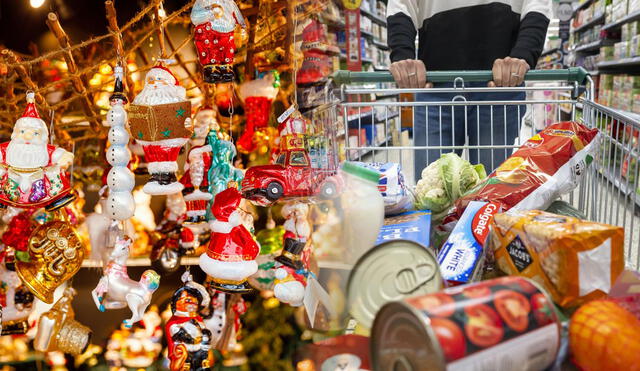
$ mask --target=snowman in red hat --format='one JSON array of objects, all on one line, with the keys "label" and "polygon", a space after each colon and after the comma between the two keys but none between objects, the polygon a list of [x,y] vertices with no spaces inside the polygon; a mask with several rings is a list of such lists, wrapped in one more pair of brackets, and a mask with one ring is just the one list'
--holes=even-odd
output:
[{"label": "snowman in red hat", "polygon": [[22,117],[17,120],[13,129],[11,140],[0,144],[0,163],[4,166],[0,167],[0,203],[20,207],[35,207],[55,204],[61,206],[72,200],[69,178],[65,171],[73,161],[74,155],[62,148],[49,144],[49,134],[45,122],[40,118],[35,105],[34,93],[30,92],[27,95],[27,106]]},{"label": "snowman in red hat", "polygon": [[255,260],[260,251],[260,247],[251,234],[242,223],[242,218],[238,211],[239,206],[242,199],[241,194],[235,187],[231,187],[215,195],[212,212],[216,220],[210,223],[212,234],[206,253],[200,256],[200,266],[212,279],[212,287],[218,290],[233,293],[239,293],[251,291],[251,287],[247,282],[247,278],[257,272],[258,267]]},{"label": "snowman in red hat", "polygon": [[131,133],[138,143],[142,146],[151,178],[145,185],[143,189],[145,193],[153,195],[166,195],[179,192],[183,189],[183,185],[177,181],[176,173],[178,169],[177,160],[181,149],[191,137],[193,132],[191,121],[191,103],[186,97],[186,90],[168,68],[160,63],[146,73],[144,89],[136,96],[133,102],[129,107],[129,117]]}]

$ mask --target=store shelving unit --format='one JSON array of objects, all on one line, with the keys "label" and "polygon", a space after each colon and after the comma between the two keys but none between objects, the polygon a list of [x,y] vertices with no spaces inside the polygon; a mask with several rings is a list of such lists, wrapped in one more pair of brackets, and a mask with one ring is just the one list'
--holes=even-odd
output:
[{"label": "store shelving unit", "polygon": [[608,24],[605,24],[602,29],[603,30],[617,30],[621,28],[623,24],[631,22],[638,20],[640,20],[640,11],[637,11],[633,13],[626,16],[621,19]]},{"label": "store shelving unit", "polygon": [[578,33],[596,25],[603,24],[605,20],[605,16],[604,14],[600,14],[600,15],[594,17],[590,20],[572,30],[572,33]]}]

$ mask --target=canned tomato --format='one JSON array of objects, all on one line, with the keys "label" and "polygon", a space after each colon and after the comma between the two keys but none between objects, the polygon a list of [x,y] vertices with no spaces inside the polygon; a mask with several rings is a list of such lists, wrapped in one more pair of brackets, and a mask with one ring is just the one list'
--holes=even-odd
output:
[{"label": "canned tomato", "polygon": [[467,285],[448,288],[436,293],[424,295],[386,304],[376,315],[371,334],[371,349],[373,370],[432,371],[484,370],[501,371],[524,370],[543,370],[553,363],[557,355],[560,342],[560,323],[554,307],[546,293],[532,281],[521,277],[509,276]]}]

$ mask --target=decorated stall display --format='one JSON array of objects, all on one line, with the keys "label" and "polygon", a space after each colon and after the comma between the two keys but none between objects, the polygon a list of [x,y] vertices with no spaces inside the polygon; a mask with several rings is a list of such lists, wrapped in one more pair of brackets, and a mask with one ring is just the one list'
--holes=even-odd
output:
[{"label": "decorated stall display", "polygon": [[66,170],[73,161],[73,154],[62,148],[49,144],[49,135],[46,123],[40,118],[35,103],[35,94],[30,91],[27,95],[27,106],[21,118],[17,120],[14,126],[10,141],[0,144],[0,163],[4,166],[0,166],[0,204],[26,208],[35,208],[44,206],[51,210],[59,208],[73,201],[74,197]]},{"label": "decorated stall display", "polygon": [[193,119],[194,125],[194,130],[192,138],[189,140],[192,148],[204,145],[210,130],[219,131],[219,125],[216,117],[218,112],[209,106],[201,106],[198,110]]},{"label": "decorated stall display", "polygon": [[209,351],[211,347],[211,333],[206,327],[199,313],[203,308],[208,306],[210,302],[210,297],[206,289],[201,285],[193,281],[191,274],[187,271],[182,275],[183,286],[174,293],[171,300],[171,309],[172,315],[165,326],[165,333],[167,338],[169,359],[171,371],[194,370],[209,370]]},{"label": "decorated stall display", "polygon": [[131,318],[124,321],[126,326],[130,327],[136,322],[141,320],[147,308],[151,301],[152,295],[159,286],[160,277],[154,270],[148,270],[143,273],[140,281],[135,281],[129,278],[126,263],[129,256],[129,251],[132,241],[127,235],[126,237],[117,239],[108,263],[104,271],[104,275],[100,280],[97,286],[92,292],[92,296],[97,308],[101,311],[108,309],[119,309],[127,307],[131,310],[132,314]]},{"label": "decorated stall display", "polygon": [[162,342],[163,333],[162,326],[162,320],[158,312],[157,307],[151,306],[144,315],[142,321],[135,324],[131,329],[123,325],[112,333],[108,341],[104,355],[109,367],[128,367],[137,369],[150,367],[159,357],[163,347]]},{"label": "decorated stall display", "polygon": [[245,82],[241,85],[238,91],[240,97],[244,103],[244,108],[246,120],[245,128],[242,136],[238,139],[237,148],[240,153],[250,153],[256,150],[257,146],[257,140],[261,132],[265,132],[268,127],[271,110],[271,106],[279,91],[280,82],[278,74],[275,72],[266,74],[262,78]]},{"label": "decorated stall display", "polygon": [[85,249],[76,231],[69,223],[62,221],[50,221],[36,228],[29,237],[29,261],[16,261],[16,271],[23,282],[36,297],[48,304],[53,303],[53,294],[56,288],[75,275],[80,268],[85,255]]},{"label": "decorated stall display", "polygon": [[109,192],[107,197],[106,208],[103,212],[107,213],[112,219],[119,220],[125,220],[133,216],[135,211],[135,203],[133,198],[132,191],[135,185],[135,177],[132,171],[127,167],[132,157],[128,148],[129,138],[129,134],[127,130],[127,113],[124,106],[127,102],[127,98],[123,93],[123,68],[119,65],[114,68],[115,83],[114,92],[110,97],[111,107],[107,114],[107,121],[110,126],[108,137],[110,145],[107,149],[106,155],[108,163],[112,166],[107,175],[107,184],[109,188]]},{"label": "decorated stall display", "polygon": [[303,267],[301,259],[301,255],[311,234],[311,226],[309,222],[309,206],[303,202],[297,201],[292,201],[285,204],[282,209],[282,215],[286,220],[284,224],[285,232],[283,238],[283,249],[281,255],[276,257],[276,261],[295,269],[299,269]]},{"label": "decorated stall display", "polygon": [[4,213],[1,220],[7,224],[7,228],[2,234],[0,241],[6,246],[3,252],[5,261],[11,261],[14,259],[25,261],[29,261],[28,240],[25,236],[30,235],[37,225],[32,218],[33,210],[25,210],[13,207],[9,207]]},{"label": "decorated stall display", "polygon": [[34,306],[34,296],[23,284],[15,272],[6,268],[6,264],[4,262],[0,264],[0,318],[2,322],[1,333],[3,335],[26,334],[29,328],[28,318],[32,311]]},{"label": "decorated stall display", "polygon": [[257,272],[257,264],[255,260],[259,253],[260,247],[251,234],[242,223],[238,208],[242,199],[240,192],[236,188],[232,187],[216,194],[212,208],[212,213],[216,220],[211,223],[211,238],[206,252],[200,256],[200,268],[211,277],[213,282],[211,284],[215,289],[232,293],[239,293],[251,291],[251,287],[247,282],[247,278]]},{"label": "decorated stall display", "polygon": [[198,55],[199,62],[203,68],[204,81],[208,83],[229,82],[233,81],[235,77],[233,68],[236,48],[236,44],[234,35],[236,26],[240,25],[244,30],[247,26],[239,9],[234,0],[197,0],[192,8],[191,21],[195,27],[194,32],[194,41]]},{"label": "decorated stall display", "polygon": [[[180,192],[183,187],[181,183],[177,182],[176,173],[178,166],[176,162],[181,149],[192,136],[191,116],[191,103],[186,97],[186,91],[184,87],[180,86],[178,80],[169,69],[159,63],[147,73],[143,90],[136,96],[133,102],[129,107],[129,118],[131,133],[138,143],[142,145],[151,177],[142,190],[151,195],[165,195]],[[128,157],[128,152],[123,151],[117,156]]]},{"label": "decorated stall display", "polygon": [[166,273],[175,272],[180,266],[181,258],[189,252],[193,250],[195,246],[195,237],[191,230],[183,227],[186,211],[186,205],[181,192],[166,196],[165,211],[163,219],[158,225],[154,232],[154,243],[150,255],[150,259],[154,268]]},{"label": "decorated stall display", "polygon": [[87,348],[90,342],[92,331],[87,327],[81,324],[74,319],[75,315],[72,305],[72,300],[76,296],[76,292],[73,288],[69,287],[64,290],[63,295],[53,306],[50,310],[42,315],[39,320],[37,332],[34,339],[34,348],[39,351],[44,352],[49,352],[58,351],[74,355],[78,355],[84,352]]}]

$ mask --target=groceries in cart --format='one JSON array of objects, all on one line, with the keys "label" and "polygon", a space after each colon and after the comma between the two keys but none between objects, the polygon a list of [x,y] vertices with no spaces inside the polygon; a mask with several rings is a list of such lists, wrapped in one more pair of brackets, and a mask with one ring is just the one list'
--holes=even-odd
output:
[{"label": "groceries in cart", "polygon": [[439,219],[436,215],[447,211],[454,203],[457,199],[476,186],[487,176],[483,165],[473,165],[459,156],[455,153],[448,153],[443,155],[437,160],[427,166],[422,172],[422,178],[417,183],[415,191],[416,202],[415,203],[416,209],[423,210],[430,210],[434,215],[434,219]]},{"label": "groceries in cart", "polygon": [[577,122],[562,122],[551,125],[531,138],[494,171],[482,184],[455,202],[459,216],[470,201],[479,200],[499,202],[507,209],[527,210],[538,209],[545,209],[562,195],[570,192],[578,185],[586,171],[586,167],[593,161],[597,145],[598,130],[589,128]]},{"label": "groceries in cart", "polygon": [[547,290],[555,303],[563,307],[575,307],[587,301],[605,297],[615,281],[624,269],[624,232],[622,228],[599,223],[586,221],[536,210],[526,211],[512,211],[494,215],[486,248],[494,252],[498,268],[506,274],[526,276],[537,282]]},{"label": "groceries in cart", "polygon": [[405,182],[405,177],[400,164],[392,162],[384,163],[375,162],[373,163],[359,163],[358,164],[374,170],[380,173],[379,183],[378,188],[384,200],[385,208],[385,215],[396,215],[412,209],[413,207],[413,197]]}]

